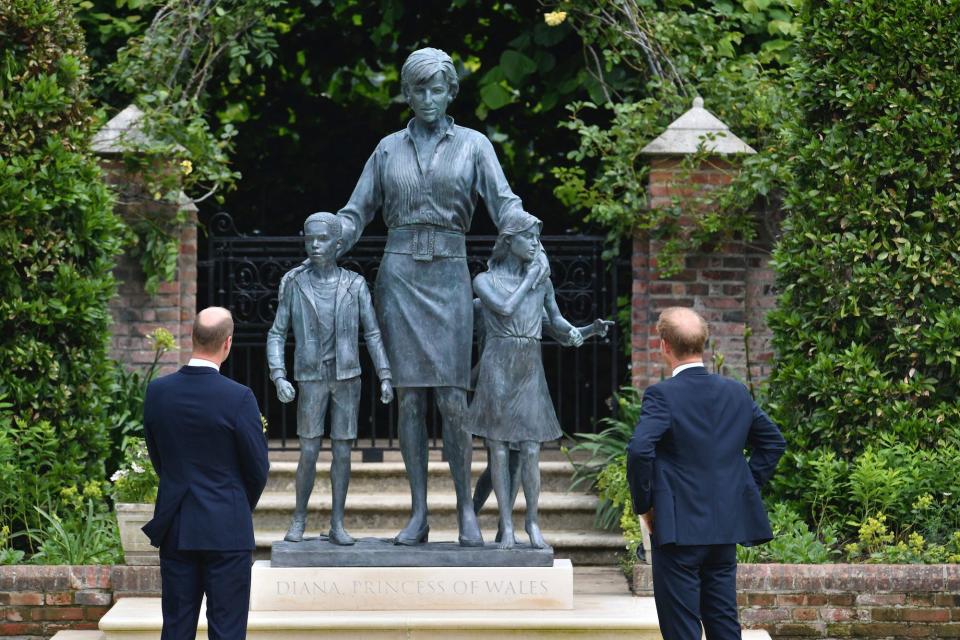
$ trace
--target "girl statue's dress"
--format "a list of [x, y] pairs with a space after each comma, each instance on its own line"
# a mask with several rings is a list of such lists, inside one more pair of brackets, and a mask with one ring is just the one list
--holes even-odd
[[[515, 443], [526, 441], [539, 443], [559, 439], [562, 433], [548, 389], [542, 362], [541, 347], [542, 320], [546, 296], [555, 294], [548, 278], [525, 294], [512, 315], [503, 316], [487, 308], [482, 309], [486, 333], [484, 347], [480, 361], [475, 393], [469, 410], [466, 427], [467, 432], [487, 439]], [[506, 298], [517, 289], [521, 282], [520, 277], [488, 272], [491, 284]]]

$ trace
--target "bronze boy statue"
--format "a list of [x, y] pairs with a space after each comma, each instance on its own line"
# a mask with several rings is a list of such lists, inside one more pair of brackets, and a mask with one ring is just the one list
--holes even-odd
[[297, 429], [301, 451], [296, 476], [296, 507], [285, 541], [302, 541], [306, 522], [307, 506], [315, 478], [316, 465], [329, 407], [333, 458], [331, 470], [332, 509], [329, 541], [347, 546], [356, 542], [343, 527], [344, 509], [349, 482], [351, 446], [357, 435], [358, 410], [361, 390], [358, 338], [359, 326], [363, 325], [365, 342], [380, 380], [381, 401], [388, 404], [393, 398], [392, 375], [367, 285], [362, 276], [337, 266], [336, 257], [341, 244], [342, 222], [332, 213], [320, 212], [309, 215], [304, 224], [305, 245], [310, 266], [299, 266], [287, 273], [280, 283], [277, 313], [267, 339], [267, 361], [279, 400], [285, 403], [292, 401], [296, 395], [293, 385], [287, 380], [284, 359], [284, 343], [291, 323], [295, 337], [294, 376], [300, 388], [297, 418]]

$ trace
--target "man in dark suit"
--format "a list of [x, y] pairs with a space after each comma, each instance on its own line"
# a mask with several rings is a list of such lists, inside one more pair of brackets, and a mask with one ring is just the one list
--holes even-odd
[[[768, 541], [773, 537], [759, 491], [771, 477], [786, 446], [779, 431], [739, 382], [706, 372], [702, 355], [709, 332], [705, 320], [690, 309], [675, 307], [663, 311], [657, 324], [662, 356], [673, 377], [645, 389], [640, 419], [627, 450], [627, 474], [635, 512], [641, 515], [651, 533], [654, 594], [663, 640], [699, 640], [704, 630], [708, 640], [740, 640], [741, 633], [736, 602], [736, 544], [751, 545]], [[749, 463], [744, 454], [744, 448], [750, 448]]]
[[191, 640], [195, 639], [202, 597], [207, 596], [208, 637], [212, 640], [242, 640], [246, 633], [254, 539], [252, 513], [265, 486], [269, 467], [259, 408], [251, 390], [219, 374], [219, 365], [227, 358], [232, 344], [233, 320], [229, 310], [214, 306], [198, 313], [193, 329], [193, 358], [177, 372], [153, 381], [148, 387], [144, 405], [145, 437], [151, 461], [160, 479], [154, 517], [143, 529], [153, 545], [160, 548], [163, 626], [161, 640]]

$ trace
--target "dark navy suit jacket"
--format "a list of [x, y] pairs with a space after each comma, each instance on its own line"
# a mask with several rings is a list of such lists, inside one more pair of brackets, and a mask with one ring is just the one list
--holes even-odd
[[[773, 535], [759, 491], [772, 475], [785, 449], [785, 442], [778, 428], [756, 404], [745, 387], [737, 381], [708, 373], [704, 367], [693, 367], [646, 389], [643, 399], [640, 419], [627, 450], [627, 474], [635, 512], [640, 515], [654, 508], [653, 544], [704, 545], [737, 543], [748, 546], [770, 540]], [[743, 452], [745, 448], [750, 450], [749, 463]]]
[[154, 546], [159, 546], [175, 518], [179, 515], [178, 539], [174, 548], [184, 550], [242, 551], [255, 548], [252, 513], [266, 484], [269, 465], [258, 405], [250, 389], [222, 375], [211, 367], [185, 366], [177, 372], [152, 381], [147, 389], [144, 406], [145, 435], [150, 458], [159, 477], [159, 489], [153, 519], [142, 528]]

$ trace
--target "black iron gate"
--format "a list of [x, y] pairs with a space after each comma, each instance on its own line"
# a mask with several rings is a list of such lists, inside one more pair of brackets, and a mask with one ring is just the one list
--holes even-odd
[[[233, 350], [224, 367], [224, 373], [252, 388], [269, 425], [268, 432], [273, 450], [297, 448], [295, 402], [287, 405], [278, 402], [266, 363], [265, 337], [275, 315], [279, 282], [283, 274], [304, 260], [303, 236], [269, 236], [239, 233], [229, 213], [217, 213], [209, 222], [207, 255], [199, 263], [199, 298], [203, 306], [217, 305], [231, 309], [235, 319]], [[565, 348], [545, 337], [543, 344], [543, 359], [548, 382], [561, 426], [567, 434], [597, 431], [597, 421], [615, 411], [612, 394], [625, 379], [626, 363], [618, 330], [613, 330], [606, 339], [590, 339], [580, 348]], [[541, 237], [549, 259], [559, 306], [565, 317], [576, 326], [586, 325], [598, 317], [614, 319], [619, 291], [630, 292], [623, 279], [629, 276], [628, 266], [621, 263], [610, 267], [601, 259], [604, 239], [597, 236], [572, 235]], [[376, 459], [378, 451], [397, 448], [395, 404], [380, 404], [378, 386], [366, 349], [361, 349], [363, 385], [357, 447], [363, 449], [365, 457]], [[372, 287], [385, 244], [386, 236], [363, 236], [339, 264], [364, 276]], [[467, 236], [468, 263], [472, 276], [484, 269], [496, 236]], [[432, 447], [441, 446], [440, 422], [432, 405], [428, 423]], [[286, 358], [292, 370], [293, 333], [288, 337]]]

